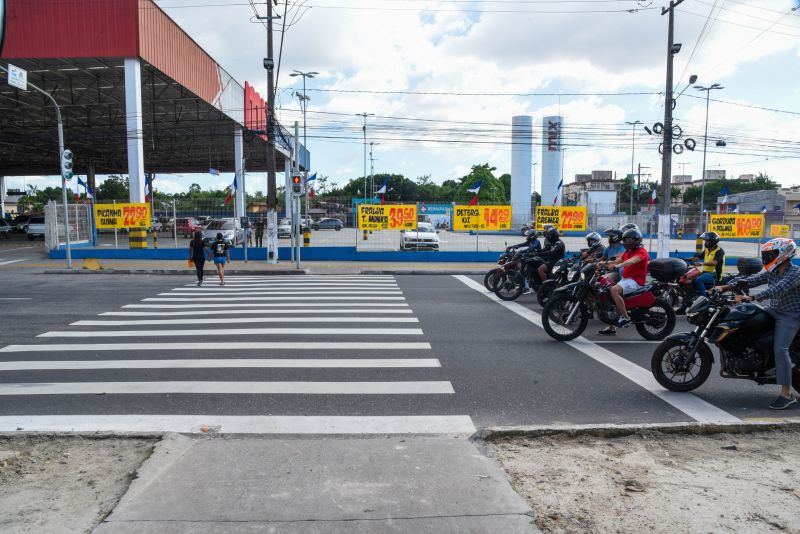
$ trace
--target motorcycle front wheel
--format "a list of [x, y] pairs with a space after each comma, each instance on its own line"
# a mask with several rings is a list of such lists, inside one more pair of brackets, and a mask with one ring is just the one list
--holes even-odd
[[676, 316], [674, 310], [671, 305], [661, 298], [658, 298], [652, 306], [647, 311], [649, 318], [642, 322], [636, 323], [635, 327], [638, 333], [646, 340], [659, 341], [671, 334], [674, 329], [676, 322]]
[[542, 282], [537, 292], [537, 300], [540, 306], [544, 307], [554, 292], [558, 285], [558, 280], [551, 279], [544, 282]]
[[710, 349], [705, 343], [701, 343], [694, 355], [688, 359], [688, 354], [690, 347], [686, 342], [674, 339], [667, 339], [657, 346], [651, 358], [651, 370], [658, 383], [670, 391], [685, 392], [694, 390], [706, 381], [712, 368], [712, 354]]
[[517, 271], [504, 271], [501, 275], [495, 276], [493, 288], [493, 292], [502, 300], [507, 301], [512, 301], [517, 299], [522, 293], [524, 289], [524, 281], [521, 273]]
[[579, 337], [587, 327], [589, 316], [588, 310], [577, 297], [569, 293], [557, 292], [551, 296], [544, 308], [542, 315], [542, 324], [544, 329], [549, 336], [560, 341], [568, 341]]
[[490, 270], [485, 274], [483, 282], [485, 287], [489, 291], [493, 291], [494, 285], [494, 280], [497, 273], [498, 269], [495, 268]]

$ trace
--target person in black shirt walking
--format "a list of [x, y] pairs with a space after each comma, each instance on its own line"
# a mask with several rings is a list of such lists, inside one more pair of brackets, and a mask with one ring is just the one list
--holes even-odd
[[189, 260], [194, 263], [196, 270], [198, 280], [197, 285], [201, 286], [203, 281], [204, 265], [208, 251], [208, 244], [203, 240], [202, 233], [198, 231], [194, 235], [193, 239], [189, 242]]
[[229, 250], [230, 246], [223, 238], [223, 233], [217, 233], [216, 240], [211, 245], [211, 250], [213, 254], [213, 260], [217, 270], [220, 280], [220, 285], [224, 287], [224, 274], [225, 266], [230, 260], [230, 255]]

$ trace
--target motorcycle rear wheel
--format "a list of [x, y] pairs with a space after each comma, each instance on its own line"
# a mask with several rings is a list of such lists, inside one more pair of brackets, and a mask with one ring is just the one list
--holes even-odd
[[[576, 296], [569, 293], [558, 292], [549, 299], [542, 313], [542, 324], [544, 329], [549, 336], [560, 341], [567, 341], [572, 340], [580, 336], [588, 325], [589, 314], [587, 309]], [[568, 324], [566, 321], [574, 310], [573, 318]]]
[[654, 318], [647, 322], [634, 324], [637, 331], [645, 340], [659, 341], [671, 334], [674, 329], [676, 322], [676, 318], [674, 310], [664, 299], [658, 298], [654, 304], [650, 307], [649, 311], [658, 314], [658, 320]]
[[[675, 360], [687, 354], [690, 346], [682, 341], [674, 339], [667, 339], [657, 346], [651, 358], [651, 370], [658, 383], [670, 391], [683, 392], [691, 391], [702, 385], [708, 379], [712, 366], [712, 354], [710, 348], [702, 343], [691, 360], [681, 364]], [[683, 380], [675, 380], [679, 376], [683, 376]]]
[[546, 281], [542, 282], [537, 292], [537, 300], [540, 306], [544, 307], [554, 292], [558, 285], [558, 280], [551, 279]]
[[516, 300], [522, 293], [524, 289], [524, 281], [521, 273], [517, 271], [505, 271], [500, 276], [496, 276], [494, 282], [493, 291], [501, 300], [508, 301]]

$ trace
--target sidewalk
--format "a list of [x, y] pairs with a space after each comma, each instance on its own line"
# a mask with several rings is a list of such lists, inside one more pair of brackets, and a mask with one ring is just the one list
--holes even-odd
[[501, 532], [511, 534], [537, 532], [530, 507], [512, 488], [507, 476], [498, 463], [481, 454], [474, 445], [462, 437], [299, 438], [295, 439], [194, 437], [174, 435], [159, 443], [114, 511], [95, 529], [96, 534], [123, 533], [195, 533], [206, 532], [233, 533], [277, 532], [286, 533], [472, 533]]

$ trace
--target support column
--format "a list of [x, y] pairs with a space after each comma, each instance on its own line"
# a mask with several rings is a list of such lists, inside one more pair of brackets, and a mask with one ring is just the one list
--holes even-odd
[[246, 195], [244, 169], [243, 150], [243, 143], [242, 130], [240, 126], [236, 126], [234, 130], [234, 146], [235, 168], [235, 173], [237, 181], [237, 188], [235, 201], [236, 203], [236, 213], [238, 217], [246, 216]]
[[0, 176], [0, 217], [5, 218], [6, 212], [5, 206], [6, 192], [6, 185], [4, 176]]
[[[144, 175], [142, 110], [141, 85], [141, 67], [139, 58], [126, 58], [124, 62], [125, 78], [125, 101], [129, 189], [129, 198], [131, 203], [144, 203]], [[146, 230], [130, 229], [129, 234], [131, 248], [147, 248], [147, 237]]]
[[285, 178], [285, 217], [289, 218], [291, 211], [291, 185], [292, 163], [289, 158], [285, 158], [285, 168], [284, 172]]

